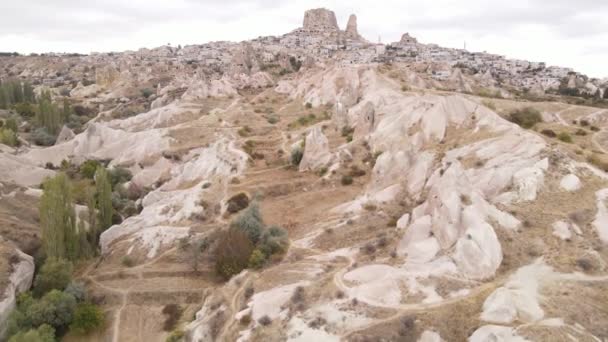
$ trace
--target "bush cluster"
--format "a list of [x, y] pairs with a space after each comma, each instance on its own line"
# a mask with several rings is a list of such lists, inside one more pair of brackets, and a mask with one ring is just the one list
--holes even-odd
[[521, 109], [517, 109], [511, 112], [509, 118], [510, 121], [522, 127], [527, 129], [531, 128], [542, 121], [541, 113], [537, 110], [531, 107], [526, 107]]
[[257, 203], [254, 202], [235, 219], [231, 223], [229, 229], [220, 236], [219, 241], [215, 249], [216, 272], [226, 280], [239, 273], [246, 268], [259, 268], [263, 267], [271, 256], [285, 253], [288, 247], [288, 239], [287, 232], [282, 228], [275, 226], [269, 227], [265, 225]]
[[103, 325], [104, 319], [104, 314], [97, 306], [89, 302], [83, 285], [72, 282], [71, 275], [72, 266], [70, 262], [51, 258], [45, 262], [35, 280], [33, 291], [23, 293], [18, 297], [16, 309], [9, 315], [7, 331], [10, 342], [33, 341], [52, 341], [69, 331], [82, 335], [90, 333]]

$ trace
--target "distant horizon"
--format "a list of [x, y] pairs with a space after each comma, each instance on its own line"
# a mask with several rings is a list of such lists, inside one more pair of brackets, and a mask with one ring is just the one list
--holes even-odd
[[[567, 0], [537, 0], [533, 5], [521, 0], [514, 0], [507, 4], [487, 4], [480, 0], [470, 0], [457, 4], [451, 0], [439, 0], [432, 4], [423, 4], [419, 2], [388, 0], [379, 8], [361, 0], [354, 0], [348, 6], [335, 1], [298, 1], [291, 3], [284, 1], [256, 0], [252, 1], [232, 0], [221, 2], [213, 0], [179, 0], [168, 4], [161, 0], [134, 0], [128, 4], [115, 0], [101, 1], [95, 4], [81, 3], [75, 0], [64, 0], [57, 4], [50, 4], [42, 0], [25, 0], [15, 6], [21, 6], [24, 16], [20, 22], [8, 10], [0, 11], [0, 45], [5, 52], [17, 52], [23, 55], [49, 53], [75, 53], [82, 54], [136, 51], [142, 48], [152, 49], [169, 44], [173, 46], [199, 45], [219, 41], [240, 42], [266, 36], [279, 36], [301, 27], [304, 10], [323, 7], [335, 12], [340, 29], [345, 29], [349, 14], [357, 14], [359, 33], [374, 44], [381, 36], [383, 44], [399, 41], [402, 34], [408, 32], [423, 44], [435, 44], [448, 48], [463, 49], [465, 41], [469, 52], [485, 52], [504, 56], [509, 59], [517, 59], [569, 68], [593, 78], [603, 79], [608, 77], [608, 47], [600, 46], [597, 42], [608, 41], [608, 23], [600, 19], [608, 15], [608, 3], [595, 5], [592, 0], [581, 0], [580, 9], [571, 9]], [[57, 17], [49, 18], [40, 16], [52, 9], [58, 13]], [[590, 10], [583, 3], [594, 4]], [[0, 4], [0, 10], [7, 6]]]

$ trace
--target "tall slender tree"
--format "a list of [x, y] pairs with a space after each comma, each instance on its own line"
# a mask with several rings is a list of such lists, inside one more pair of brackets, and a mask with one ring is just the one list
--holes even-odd
[[103, 166], [99, 166], [95, 174], [95, 180], [97, 196], [97, 200], [99, 215], [99, 225], [100, 231], [104, 231], [112, 225], [113, 208], [112, 205], [112, 189], [108, 173]]
[[92, 189], [89, 189], [86, 194], [87, 202], [87, 212], [88, 216], [87, 219], [89, 228], [88, 229], [88, 241], [90, 246], [95, 249], [97, 248], [99, 235], [100, 234], [97, 213], [97, 203], [95, 193]]
[[60, 173], [44, 182], [43, 189], [44, 189], [40, 204], [40, 217], [42, 232], [42, 237], [43, 247], [47, 257], [74, 260], [78, 258], [80, 250], [78, 233], [76, 227], [76, 219], [74, 206], [71, 191], [71, 186], [67, 177], [64, 173]]

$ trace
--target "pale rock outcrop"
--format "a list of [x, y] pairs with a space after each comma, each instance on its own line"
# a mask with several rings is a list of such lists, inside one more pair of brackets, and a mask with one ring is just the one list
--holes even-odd
[[85, 131], [79, 134], [71, 140], [48, 148], [38, 149], [33, 149], [24, 154], [23, 157], [33, 163], [43, 166], [49, 162], [57, 166], [65, 159], [80, 163], [87, 159], [95, 159], [99, 160], [112, 159], [111, 165], [128, 165], [136, 163], [145, 163], [158, 158], [163, 151], [169, 149], [170, 140], [165, 129], [153, 129], [137, 132], [129, 132], [119, 129], [114, 129], [99, 123], [90, 123]]
[[486, 325], [479, 328], [469, 337], [468, 341], [471, 342], [531, 342], [526, 339], [518, 335], [514, 328], [496, 325]]
[[545, 158], [534, 165], [530, 167], [519, 169], [513, 176], [513, 184], [515, 185], [517, 192], [519, 201], [532, 201], [536, 199], [536, 195], [543, 183], [544, 177], [544, 173], [548, 168], [548, 159]]
[[299, 165], [299, 171], [317, 170], [328, 165], [331, 161], [332, 155], [329, 150], [329, 143], [327, 137], [323, 134], [321, 127], [317, 126], [310, 130], [310, 131], [306, 138], [304, 151], [302, 159]]
[[120, 73], [115, 66], [111, 65], [107, 65], [100, 67], [95, 68], [95, 74], [96, 84], [101, 87], [107, 87], [113, 83], [118, 80]]
[[370, 102], [366, 102], [361, 109], [357, 115], [357, 119], [355, 125], [355, 130], [353, 136], [355, 140], [366, 136], [373, 131], [374, 126], [375, 122], [375, 112], [373, 104]]
[[211, 183], [225, 186], [231, 178], [239, 175], [246, 167], [248, 155], [234, 147], [234, 142], [223, 138], [218, 140], [210, 147], [195, 149], [189, 152], [183, 159], [183, 163], [173, 166], [170, 171], [170, 179], [161, 187], [149, 193], [142, 201], [143, 209], [140, 214], [128, 218], [120, 224], [112, 226], [100, 235], [100, 244], [102, 253], [107, 253], [113, 243], [127, 236], [131, 236], [131, 246], [136, 246], [145, 250], [148, 257], [153, 257], [163, 245], [172, 244], [175, 240], [188, 234], [191, 222], [195, 218], [206, 214], [205, 208], [200, 205], [201, 198], [208, 198], [212, 193], [223, 194], [223, 189], [204, 189], [202, 185], [206, 183]]
[[214, 308], [215, 300], [212, 296], [208, 296], [205, 300], [201, 309], [195, 314], [195, 320], [188, 324], [186, 328], [188, 332], [188, 340], [197, 342], [202, 341], [214, 341], [211, 325], [214, 318], [218, 315], [224, 314], [227, 309], [225, 305], [222, 305], [218, 308]]
[[232, 51], [232, 59], [230, 64], [230, 68], [229, 75], [248, 74], [252, 74], [260, 71], [260, 63], [252, 46], [248, 43], [241, 43], [237, 48]]
[[550, 281], [553, 272], [550, 266], [548, 266], [540, 259], [532, 264], [523, 267], [519, 269], [512, 275], [504, 286], [497, 289], [487, 298], [483, 305], [483, 311], [481, 315], [481, 319], [488, 322], [496, 323], [507, 324], [517, 321], [528, 323], [536, 322], [544, 317], [544, 312], [539, 303], [539, 290], [542, 282]]
[[553, 235], [563, 240], [569, 240], [572, 236], [572, 232], [576, 233], [576, 234], [581, 236], [582, 232], [576, 224], [561, 220], [562, 221], [557, 221], [552, 225], [553, 231]]
[[597, 208], [597, 212], [595, 220], [592, 223], [596, 230], [600, 240], [605, 244], [608, 244], [608, 209], [606, 205], [606, 202], [608, 198], [608, 189], [603, 189], [596, 192]]
[[186, 92], [182, 95], [182, 99], [188, 101], [196, 101], [210, 97], [226, 97], [239, 95], [234, 86], [228, 77], [225, 76], [220, 79], [210, 80], [212, 81], [202, 80], [194, 81], [188, 88]]
[[[12, 270], [10, 275], [1, 275], [9, 278], [8, 284], [6, 288], [0, 290], [3, 291], [0, 295], [0, 340], [5, 333], [7, 320], [11, 311], [16, 307], [16, 299], [19, 294], [26, 291], [31, 287], [35, 268], [33, 258], [26, 254], [15, 248], [15, 254], [18, 260], [12, 266]], [[6, 241], [0, 236], [0, 243], [5, 243]]]
[[306, 74], [301, 78], [297, 80], [295, 88], [290, 94], [291, 99], [302, 98], [304, 103], [311, 103], [314, 108], [329, 103], [336, 104], [341, 103], [345, 110], [347, 110], [359, 101], [361, 93], [361, 75], [367, 67], [336, 67]]
[[357, 25], [357, 18], [355, 14], [351, 14], [348, 20], [348, 21], [345, 32], [345, 37], [349, 39], [360, 39], [360, 36], [358, 32]]
[[79, 82], [76, 87], [73, 88], [70, 92], [70, 97], [77, 98], [83, 98], [92, 97], [99, 93], [102, 89], [99, 85], [95, 84], [92, 84], [88, 86], [84, 86], [81, 82]]
[[2, 176], [2, 180], [8, 182], [12, 182], [21, 186], [31, 187], [32, 186], [36, 186], [42, 183], [45, 178], [54, 176], [55, 172], [51, 170], [40, 167], [37, 165], [44, 165], [43, 163], [39, 164], [34, 163], [30, 159], [3, 152], [0, 152], [0, 175]]
[[427, 330], [425, 330], [422, 334], [418, 340], [418, 342], [444, 342], [444, 341], [439, 334], [439, 333], [433, 331]]
[[291, 81], [285, 80], [280, 80], [274, 90], [278, 93], [281, 94], [289, 94], [294, 91], [294, 87]]
[[576, 191], [580, 189], [582, 185], [580, 179], [574, 174], [568, 174], [568, 175], [562, 178], [560, 182], [560, 186], [563, 190], [567, 191], [572, 192]]
[[272, 77], [266, 72], [259, 71], [251, 75], [245, 74], [243, 73], [232, 76], [232, 82], [237, 89], [252, 88], [257, 88], [255, 89], [272, 87], [275, 83]]
[[60, 144], [64, 142], [66, 142], [74, 138], [75, 136], [74, 132], [71, 129], [64, 125], [57, 138], [55, 144]]

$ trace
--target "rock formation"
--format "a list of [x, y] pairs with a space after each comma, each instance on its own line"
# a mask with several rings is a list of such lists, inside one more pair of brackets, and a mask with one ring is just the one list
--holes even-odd
[[55, 144], [60, 144], [68, 141], [75, 137], [74, 133], [71, 129], [64, 125], [57, 138]]
[[[34, 274], [34, 264], [33, 257], [26, 255], [0, 236], [0, 250], [11, 250], [7, 253], [11, 255], [6, 261], [11, 263], [8, 270], [3, 270], [3, 274], [0, 274], [2, 278], [7, 277], [6, 287], [0, 289], [0, 339], [3, 339], [7, 327], [6, 324], [11, 311], [15, 307], [17, 298], [19, 294], [28, 290], [31, 286]], [[0, 283], [4, 283], [5, 279], [0, 279]], [[10, 271], [5, 274], [4, 271]], [[3, 259], [6, 256], [2, 255]]]
[[306, 137], [305, 144], [304, 154], [299, 166], [299, 171], [317, 170], [328, 165], [331, 160], [331, 154], [329, 151], [329, 145], [327, 137], [322, 132], [320, 127], [314, 127]]
[[334, 12], [324, 8], [318, 8], [309, 10], [304, 13], [304, 21], [303, 26], [304, 30], [311, 31], [339, 31], [338, 22], [336, 19], [336, 15]]
[[345, 37], [351, 39], [359, 39], [360, 37], [357, 27], [357, 18], [355, 14], [351, 14], [348, 21], [345, 32]]
[[316, 9], [312, 9], [305, 12], [303, 23], [303, 29], [307, 31], [324, 32], [335, 32], [339, 30], [336, 17], [334, 12], [324, 8], [320, 8]]

